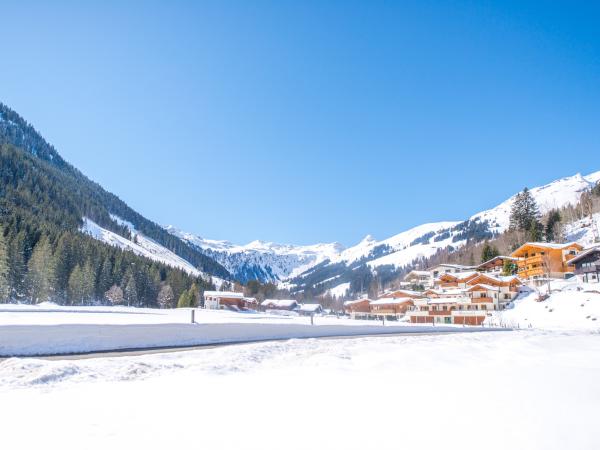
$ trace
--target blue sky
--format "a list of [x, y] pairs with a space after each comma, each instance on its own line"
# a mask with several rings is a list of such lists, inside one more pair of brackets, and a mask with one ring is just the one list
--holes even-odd
[[525, 186], [535, 186], [564, 176], [600, 170], [600, 6], [595, 2], [419, 1], [301, 1], [129, 2], [2, 2], [0, 99], [24, 116], [74, 165], [149, 218], [209, 237], [243, 243], [256, 239], [303, 244], [331, 241], [352, 245], [368, 233], [382, 239], [424, 222], [460, 219], [497, 204]]

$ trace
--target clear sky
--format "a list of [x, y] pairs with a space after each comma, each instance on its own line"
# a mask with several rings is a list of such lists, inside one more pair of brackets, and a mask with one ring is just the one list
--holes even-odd
[[368, 233], [382, 239], [424, 222], [461, 219], [497, 204], [525, 186], [535, 186], [566, 175], [600, 171], [600, 3], [591, 1], [302, 1], [244, 1], [136, 2], [2, 2], [0, 21], [0, 99], [25, 117], [74, 165], [150, 219], [207, 237], [243, 243], [256, 239], [301, 244], [336, 240], [351, 246]]

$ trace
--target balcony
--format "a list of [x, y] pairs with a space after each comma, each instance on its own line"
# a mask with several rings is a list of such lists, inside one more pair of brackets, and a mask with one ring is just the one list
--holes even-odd
[[517, 265], [519, 269], [526, 268], [533, 265], [542, 265], [544, 261], [543, 260], [543, 256], [541, 255], [538, 255], [530, 257], [517, 261]]

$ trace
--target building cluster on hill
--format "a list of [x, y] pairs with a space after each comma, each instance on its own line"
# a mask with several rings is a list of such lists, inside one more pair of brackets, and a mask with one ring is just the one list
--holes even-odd
[[440, 264], [425, 270], [414, 270], [406, 275], [403, 285], [406, 289], [380, 293], [377, 299], [362, 298], [345, 302], [344, 309], [354, 319], [381, 319], [396, 320], [406, 318], [413, 323], [431, 323], [480, 325], [491, 312], [505, 309], [527, 285], [534, 287], [554, 279], [563, 279], [576, 276], [583, 282], [600, 283], [600, 246], [585, 250], [577, 243], [558, 244], [554, 243], [529, 242], [522, 245], [509, 256], [496, 256], [476, 266], [453, 264]]

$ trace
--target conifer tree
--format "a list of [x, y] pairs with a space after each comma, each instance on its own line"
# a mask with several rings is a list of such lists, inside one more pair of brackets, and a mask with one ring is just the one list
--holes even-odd
[[197, 283], [194, 282], [190, 288], [188, 292], [189, 298], [189, 306], [192, 307], [197, 307], [199, 303], [199, 299], [200, 295], [199, 289]]
[[515, 274], [515, 273], [517, 269], [516, 264], [512, 261], [508, 259], [505, 259], [503, 265], [502, 275], [505, 276], [509, 276]]
[[138, 299], [138, 292], [136, 284], [135, 278], [131, 270], [128, 271], [123, 280], [124, 284], [123, 291], [124, 295], [124, 299], [128, 306], [137, 305]]
[[511, 208], [510, 219], [510, 230], [527, 231], [531, 229], [532, 220], [539, 222], [539, 210], [536, 202], [528, 188], [526, 188], [517, 195]]
[[190, 307], [191, 299], [190, 293], [187, 289], [181, 293], [181, 294], [178, 301], [177, 307], [180, 308]]
[[85, 291], [84, 282], [84, 277], [83, 272], [79, 264], [77, 264], [71, 273], [68, 280], [68, 296], [70, 304], [75, 304], [83, 301]]
[[9, 276], [8, 255], [2, 228], [0, 230], [0, 303], [4, 303], [8, 300], [10, 293]]
[[561, 220], [561, 216], [559, 210], [553, 209], [549, 213], [545, 229], [546, 241], [551, 242], [558, 240], [558, 229], [560, 225]]
[[52, 254], [50, 242], [46, 236], [42, 236], [34, 248], [28, 263], [28, 269], [25, 282], [28, 295], [33, 303], [38, 303], [50, 300], [53, 296], [55, 283], [54, 274], [54, 258]]
[[481, 261], [482, 263], [490, 260], [494, 258], [500, 254], [499, 250], [494, 246], [488, 243], [490, 242], [486, 241], [485, 242], [483, 246], [482, 251]]

